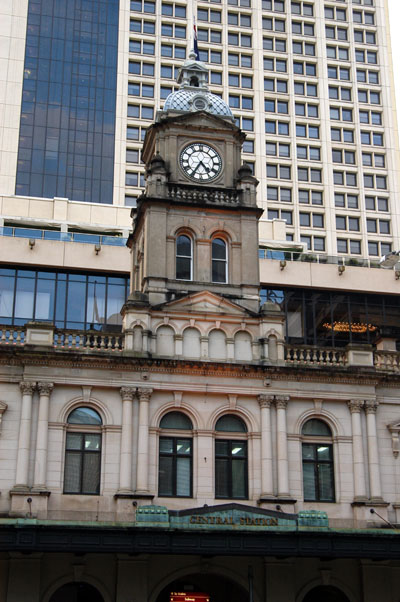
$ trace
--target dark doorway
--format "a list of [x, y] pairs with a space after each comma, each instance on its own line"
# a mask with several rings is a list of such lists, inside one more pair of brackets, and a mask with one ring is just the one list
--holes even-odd
[[156, 602], [169, 602], [170, 592], [202, 592], [210, 595], [210, 602], [224, 602], [228, 600], [231, 602], [248, 602], [249, 598], [248, 592], [238, 584], [220, 575], [206, 573], [190, 575], [179, 580], [172, 582], [166, 587], [162, 591], [158, 597]]
[[68, 583], [58, 589], [52, 596], [49, 602], [104, 602], [104, 600], [96, 588], [84, 582], [77, 582], [75, 583]]
[[345, 594], [340, 590], [333, 586], [318, 586], [312, 589], [305, 597], [303, 602], [349, 602], [349, 600]]

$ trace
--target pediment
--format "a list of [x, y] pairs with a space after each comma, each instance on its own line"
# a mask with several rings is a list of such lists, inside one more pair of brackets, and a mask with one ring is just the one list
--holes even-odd
[[397, 420], [387, 425], [387, 428], [392, 432], [400, 432], [400, 420]]
[[209, 291], [201, 291], [201, 292], [189, 295], [177, 300], [169, 302], [163, 305], [163, 308], [176, 312], [187, 312], [203, 314], [208, 313], [219, 314], [223, 315], [244, 316], [248, 317], [250, 312], [249, 312], [244, 308], [224, 298]]

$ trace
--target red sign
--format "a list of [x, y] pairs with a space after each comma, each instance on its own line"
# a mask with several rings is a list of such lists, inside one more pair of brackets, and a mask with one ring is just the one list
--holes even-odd
[[199, 592], [170, 592], [170, 602], [210, 602], [210, 598], [208, 594], [203, 593]]

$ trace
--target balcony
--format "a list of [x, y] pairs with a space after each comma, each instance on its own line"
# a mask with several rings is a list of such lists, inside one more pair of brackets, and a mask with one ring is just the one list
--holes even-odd
[[[120, 332], [101, 332], [88, 330], [66, 329], [58, 329], [47, 323], [33, 323], [20, 326], [0, 325], [0, 350], [29, 348], [33, 346], [47, 350], [88, 353], [93, 352], [120, 356], [125, 352], [132, 354], [124, 334]], [[349, 345], [339, 348], [284, 344], [284, 360], [254, 359], [252, 363], [273, 367], [275, 365], [287, 367], [316, 369], [323, 368], [345, 369], [350, 368], [366, 368], [387, 373], [400, 373], [400, 352], [374, 349], [371, 345]], [[157, 357], [155, 353], [149, 352], [133, 352], [134, 356], [147, 357]], [[238, 363], [234, 360], [212, 360], [214, 361]], [[170, 358], [176, 360], [181, 358], [175, 355]], [[201, 361], [208, 361], [208, 358], [202, 358]]]

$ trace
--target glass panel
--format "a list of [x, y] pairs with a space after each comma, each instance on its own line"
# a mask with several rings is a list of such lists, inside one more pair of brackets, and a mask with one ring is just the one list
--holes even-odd
[[79, 433], [67, 433], [66, 444], [67, 451], [68, 450], [81, 450], [82, 448], [83, 438], [83, 434]]
[[213, 240], [212, 245], [212, 258], [215, 259], [221, 259], [225, 260], [226, 258], [226, 243], [222, 240], [217, 238]]
[[312, 460], [314, 460], [315, 455], [314, 457], [315, 446], [312, 444], [307, 444], [303, 443], [302, 446], [302, 455], [303, 459]]
[[228, 484], [228, 460], [224, 459], [217, 458], [215, 462], [215, 493], [216, 497], [229, 497]]
[[15, 300], [15, 318], [25, 319], [27, 321], [32, 319], [33, 317], [34, 289], [35, 283], [34, 279], [26, 278], [21, 278], [19, 277], [17, 281], [16, 295]]
[[91, 434], [91, 433], [85, 435], [85, 450], [90, 451], [99, 451], [101, 447], [101, 435], [99, 434]]
[[100, 453], [88, 453], [84, 455], [84, 460], [82, 480], [82, 493], [91, 494], [98, 494], [100, 486]]
[[177, 242], [177, 254], [183, 256], [190, 257], [191, 255], [191, 241], [189, 237], [183, 235], [178, 237]]
[[215, 445], [216, 455], [223, 456], [227, 456], [228, 454], [228, 442], [226, 441], [216, 440]]
[[36, 300], [35, 313], [35, 320], [51, 320], [53, 317], [54, 307], [54, 303], [55, 281], [53, 280], [39, 278], [37, 282]]
[[304, 500], [316, 500], [316, 487], [314, 469], [314, 463], [303, 463], [303, 478], [304, 496]]
[[233, 457], [245, 457], [246, 455], [246, 442], [238, 442], [235, 441], [231, 442], [231, 453]]
[[160, 422], [160, 428], [167, 429], [171, 429], [190, 430], [193, 428], [191, 420], [184, 414], [180, 412], [170, 412], [163, 417]]
[[159, 494], [160, 496], [164, 495], [168, 496], [173, 495], [172, 482], [173, 461], [173, 457], [168, 457], [160, 456], [159, 461]]
[[330, 462], [331, 458], [331, 446], [329, 445], [319, 445], [321, 446], [317, 446], [317, 457], [319, 461], [325, 460]]
[[318, 464], [319, 486], [319, 496], [321, 501], [334, 501], [333, 474], [333, 464]]
[[213, 260], [212, 263], [212, 281], [215, 282], [219, 282], [223, 283], [226, 282], [226, 262], [224, 261], [217, 261]]
[[177, 458], [176, 493], [177, 496], [191, 496], [191, 458]]
[[71, 412], [68, 417], [67, 423], [72, 424], [85, 424], [100, 425], [102, 424], [102, 420], [99, 414], [94, 410], [88, 407], [79, 407]]
[[237, 498], [243, 498], [247, 497], [246, 490], [246, 460], [237, 460], [232, 462], [232, 497]]
[[176, 257], [176, 278], [180, 280], [191, 280], [191, 259], [184, 257]]
[[179, 455], [190, 455], [191, 453], [191, 440], [185, 439], [178, 439], [176, 442], [176, 453]]
[[173, 438], [166, 438], [162, 437], [159, 441], [160, 449], [160, 453], [168, 453], [172, 454], [174, 450], [173, 442]]
[[302, 434], [305, 435], [324, 436], [331, 437], [332, 435], [331, 431], [328, 425], [324, 422], [320, 420], [316, 419], [311, 419], [306, 422], [303, 426], [302, 430]]
[[216, 431], [233, 432], [248, 432], [245, 424], [239, 417], [232, 415], [223, 415], [217, 422], [215, 428]]
[[80, 485], [81, 465], [82, 457], [81, 453], [77, 452], [67, 452], [65, 459], [64, 487], [64, 493], [80, 493]]

